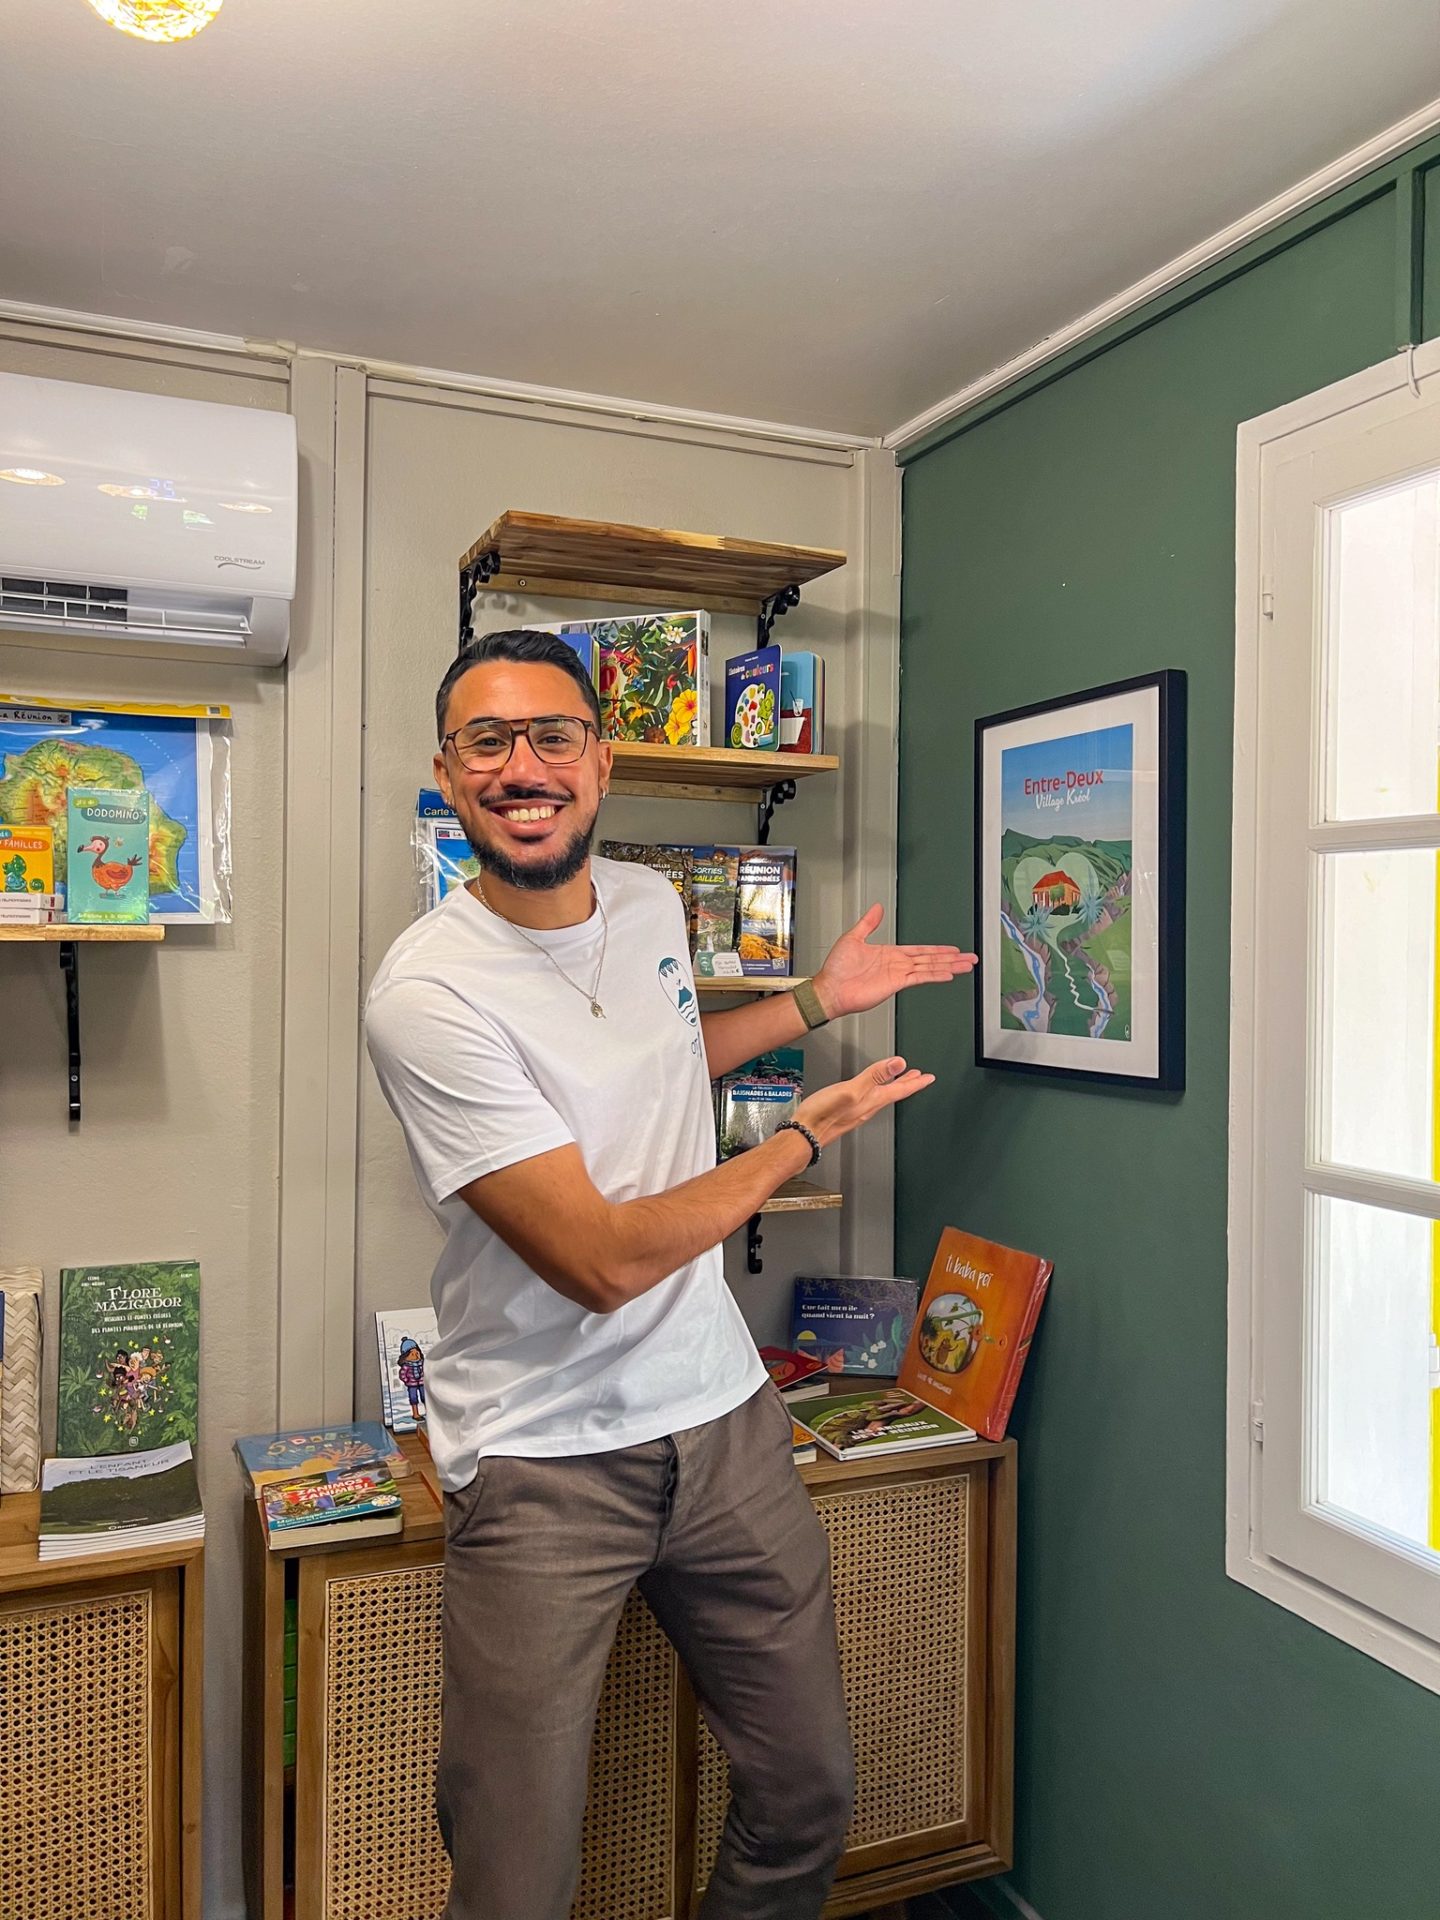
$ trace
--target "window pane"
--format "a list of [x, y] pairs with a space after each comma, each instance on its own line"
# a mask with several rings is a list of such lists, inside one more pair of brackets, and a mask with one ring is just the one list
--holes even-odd
[[1328, 763], [1324, 787], [1328, 818], [1351, 819], [1429, 813], [1437, 809], [1437, 716], [1440, 712], [1440, 476], [1431, 476], [1330, 509], [1327, 517]]
[[1437, 1096], [1436, 1003], [1437, 853], [1429, 849], [1320, 856], [1324, 912], [1322, 1004], [1322, 1076], [1317, 1100], [1318, 1158], [1341, 1165], [1427, 1180], [1435, 1178], [1435, 1123]]
[[1312, 1270], [1316, 1367], [1311, 1396], [1317, 1505], [1380, 1527], [1420, 1547], [1434, 1547], [1430, 1524], [1432, 1455], [1430, 1367], [1435, 1230], [1430, 1220], [1317, 1195], [1313, 1200]]

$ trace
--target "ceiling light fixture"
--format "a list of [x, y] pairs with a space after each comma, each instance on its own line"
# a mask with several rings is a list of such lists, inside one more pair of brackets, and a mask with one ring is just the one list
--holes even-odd
[[154, 486], [134, 485], [124, 485], [117, 483], [99, 483], [98, 490], [111, 497], [136, 501], [155, 502], [184, 506], [186, 502], [182, 498], [163, 492]]
[[92, 10], [102, 19], [124, 33], [154, 43], [171, 43], [193, 38], [212, 22], [223, 4], [223, 0], [88, 0]]
[[42, 470], [26, 467], [0, 468], [0, 480], [20, 485], [52, 487], [62, 486], [66, 483], [61, 477]]
[[218, 502], [220, 506], [228, 510], [252, 514], [269, 514], [273, 511], [270, 506], [257, 502]]

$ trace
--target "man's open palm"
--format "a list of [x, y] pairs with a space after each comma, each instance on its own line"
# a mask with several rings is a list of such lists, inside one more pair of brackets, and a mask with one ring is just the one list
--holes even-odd
[[833, 946], [813, 983], [830, 1018], [874, 1008], [903, 988], [924, 984], [946, 982], [975, 968], [977, 956], [953, 946], [871, 944], [883, 918], [883, 907], [876, 903]]

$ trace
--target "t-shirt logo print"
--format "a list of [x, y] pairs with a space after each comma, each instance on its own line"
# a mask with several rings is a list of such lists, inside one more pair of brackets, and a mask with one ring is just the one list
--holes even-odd
[[696, 1052], [699, 1042], [698, 1006], [694, 989], [686, 981], [684, 968], [675, 957], [665, 957], [658, 964], [657, 973], [660, 985], [682, 1019], [696, 1031], [691, 1050]]

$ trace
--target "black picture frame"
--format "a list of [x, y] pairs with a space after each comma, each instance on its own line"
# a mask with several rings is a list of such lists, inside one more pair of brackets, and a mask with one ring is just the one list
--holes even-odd
[[[1187, 682], [1184, 670], [1166, 669], [978, 718], [975, 723], [974, 924], [979, 963], [975, 996], [975, 1059], [982, 1068], [1060, 1079], [1178, 1093], [1185, 1085]], [[1129, 785], [1128, 866], [1123, 873], [1120, 837], [1028, 834], [1007, 821], [1029, 819], [1028, 803], [1062, 819], [1075, 806], [1093, 803], [1106, 769], [1063, 768], [1065, 758], [1086, 758], [1080, 742], [1117, 742], [1092, 753], [1122, 755], [1128, 726], [1131, 758], [1094, 821], [1122, 818], [1115, 789]], [[1124, 921], [1128, 927], [1128, 975], [1122, 996], [1120, 968], [1107, 969], [1100, 954], [1120, 958], [1116, 937], [1104, 938]], [[1018, 958], [1034, 986], [1004, 989], [1002, 975]], [[1016, 916], [1036, 860], [1051, 866], [1029, 891], [1032, 907]], [[1079, 941], [1064, 942], [1060, 935], [1074, 924], [1095, 927]], [[1024, 774], [1027, 766], [1045, 767], [1053, 757], [1054, 773]], [[1059, 845], [1075, 873], [1065, 873], [1066, 858], [1045, 859]], [[1007, 776], [1013, 785], [1008, 808], [1003, 795]], [[1066, 777], [1095, 786], [1065, 786]]]

